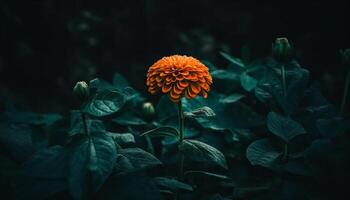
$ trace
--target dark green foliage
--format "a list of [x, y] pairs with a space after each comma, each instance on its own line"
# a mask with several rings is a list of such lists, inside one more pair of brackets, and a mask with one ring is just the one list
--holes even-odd
[[[328, 184], [341, 185], [340, 180], [345, 180], [350, 152], [348, 143], [349, 119], [340, 114], [336, 106], [331, 104], [322, 94], [317, 83], [309, 84], [309, 72], [300, 66], [297, 61], [284, 62], [284, 71], [275, 59], [251, 60], [248, 48], [242, 48], [242, 58], [236, 58], [226, 53], [220, 53], [228, 64], [226, 69], [219, 69], [207, 61], [210, 68], [214, 84], [208, 98], [182, 99], [185, 121], [183, 141], [180, 134], [177, 107], [165, 94], [155, 105], [155, 112], [145, 113], [143, 108], [146, 98], [139, 92], [132, 88], [126, 79], [119, 74], [114, 74], [112, 83], [99, 79], [94, 79], [89, 82], [89, 97], [79, 110], [72, 110], [69, 116], [62, 116], [58, 114], [41, 114], [18, 111], [8, 104], [0, 115], [0, 186], [10, 188], [15, 199], [207, 199], [327, 199], [334, 190], [329, 188]], [[282, 73], [285, 73], [286, 92], [283, 88]], [[154, 105], [147, 101], [149, 108]], [[182, 171], [177, 170], [182, 164]]]

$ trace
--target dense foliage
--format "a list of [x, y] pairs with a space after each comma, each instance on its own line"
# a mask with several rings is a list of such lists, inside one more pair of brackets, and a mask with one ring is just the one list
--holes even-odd
[[177, 106], [164, 94], [154, 107], [142, 94], [131, 87], [126, 79], [116, 72], [111, 83], [97, 78], [88, 82], [84, 91], [85, 84], [73, 91], [82, 101], [82, 105], [67, 116], [55, 113], [43, 114], [19, 110], [10, 102], [5, 102], [5, 109], [0, 116], [0, 192], [9, 199], [191, 199], [329, 199], [346, 194], [350, 152], [349, 139], [349, 119], [346, 112], [341, 112], [338, 105], [333, 105], [322, 95], [318, 83], [309, 81], [309, 72], [294, 59], [278, 59], [270, 58], [251, 61], [248, 49], [242, 49], [242, 58], [236, 58], [221, 51], [222, 58], [226, 60], [228, 65], [225, 69], [217, 69], [213, 63], [202, 60], [209, 67], [213, 80], [213, 87], [206, 99], [199, 97], [191, 99], [182, 98], [182, 106], [185, 119], [184, 128], [184, 141], [180, 136], [178, 113]]

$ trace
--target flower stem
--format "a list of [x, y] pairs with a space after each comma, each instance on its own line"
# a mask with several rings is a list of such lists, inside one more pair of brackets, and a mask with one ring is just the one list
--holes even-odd
[[83, 123], [84, 129], [85, 134], [88, 136], [89, 136], [88, 127], [87, 129], [87, 125], [86, 112], [85, 114], [82, 110], [81, 113], [81, 115]]
[[282, 160], [286, 162], [288, 158], [288, 143], [285, 143], [284, 146], [283, 156]]
[[184, 130], [183, 132], [184, 126], [184, 116], [182, 108], [182, 104], [181, 99], [178, 104], [178, 109], [179, 125], [179, 129], [180, 139], [180, 143], [182, 143], [184, 139]]
[[284, 97], [287, 97], [286, 81], [286, 76], [285, 65], [283, 64], [282, 63], [281, 68], [282, 81], [283, 93]]
[[349, 90], [350, 78], [350, 68], [347, 72], [346, 80], [344, 89], [342, 101], [341, 108], [341, 114], [345, 114], [346, 107], [346, 103]]
[[[184, 140], [184, 116], [182, 108], [182, 104], [181, 99], [178, 104], [178, 108], [179, 124], [179, 132], [180, 136], [179, 141], [180, 139], [180, 146]], [[180, 152], [179, 164], [178, 175], [178, 179], [181, 180], [183, 179], [183, 175], [184, 161], [184, 155]]]

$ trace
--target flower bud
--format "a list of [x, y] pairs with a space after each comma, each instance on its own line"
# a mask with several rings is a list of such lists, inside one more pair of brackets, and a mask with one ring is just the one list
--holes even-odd
[[293, 50], [287, 38], [283, 37], [284, 38], [277, 38], [273, 44], [272, 45], [272, 54], [275, 59], [279, 62], [285, 63], [286, 62], [290, 62], [292, 58], [292, 52]]
[[83, 102], [87, 100], [89, 97], [89, 88], [88, 84], [84, 81], [79, 81], [79, 83], [78, 81], [74, 87], [73, 92], [76, 96], [77, 96], [79, 100]]
[[148, 116], [153, 115], [155, 113], [155, 109], [152, 103], [148, 102], [144, 102], [146, 103], [143, 103], [142, 109], [144, 114]]
[[341, 52], [342, 60], [344, 65], [348, 68], [350, 69], [350, 48], [349, 48], [345, 50], [342, 50]]

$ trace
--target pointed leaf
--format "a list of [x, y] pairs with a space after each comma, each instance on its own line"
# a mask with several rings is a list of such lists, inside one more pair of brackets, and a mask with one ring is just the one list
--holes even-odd
[[168, 189], [172, 191], [184, 190], [189, 191], [193, 191], [193, 188], [189, 185], [179, 181], [178, 180], [164, 177], [156, 177], [152, 179], [158, 187], [165, 188], [163, 189]]
[[259, 165], [268, 168], [273, 168], [275, 163], [277, 160], [282, 154], [281, 152], [277, 152], [272, 146], [269, 140], [267, 139], [261, 139], [255, 141], [248, 146], [246, 153], [247, 158], [253, 166], [254, 165]]
[[149, 131], [142, 133], [141, 136], [148, 134], [155, 136], [164, 136], [162, 137], [166, 136], [175, 137], [179, 138], [179, 134], [177, 130], [175, 128], [169, 127], [160, 127], [153, 129]]
[[185, 159], [187, 159], [198, 162], [204, 162], [206, 163], [218, 165], [224, 167], [222, 168], [227, 168], [227, 166], [226, 161], [224, 156], [220, 151], [213, 147], [205, 143], [195, 140], [184, 140], [179, 146], [179, 151], [185, 155]]
[[90, 102], [85, 105], [84, 110], [86, 112], [93, 116], [100, 117], [112, 114], [120, 110], [124, 104], [124, 95], [116, 91], [103, 90], [103, 91], [97, 93], [94, 98], [90, 100]]
[[295, 121], [289, 117], [285, 117], [278, 114], [274, 112], [270, 112], [267, 117], [267, 126], [270, 131], [274, 134], [282, 139], [286, 142], [288, 143], [289, 142], [295, 137], [302, 134], [305, 134], [306, 132], [302, 125]]

